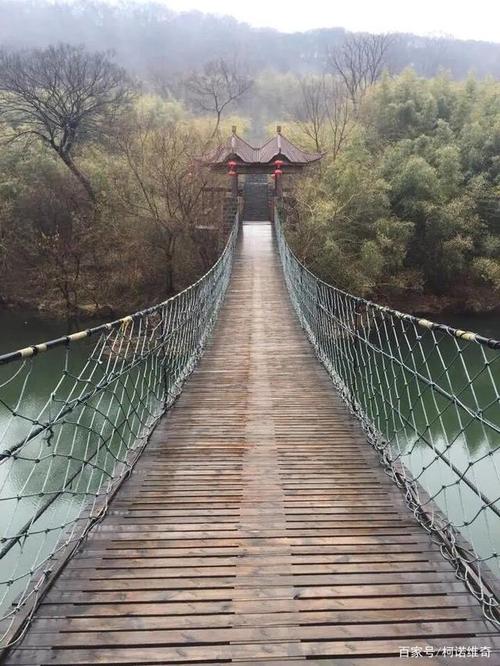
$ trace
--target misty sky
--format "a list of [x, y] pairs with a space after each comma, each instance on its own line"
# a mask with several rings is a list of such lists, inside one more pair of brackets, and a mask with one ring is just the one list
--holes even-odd
[[182, 0], [161, 0], [172, 9], [181, 11], [195, 9], [205, 12], [231, 15], [254, 26], [271, 26], [287, 32], [307, 30], [314, 28], [340, 26], [352, 30], [362, 30], [375, 32], [398, 31], [422, 34], [446, 34], [461, 38], [500, 42], [500, 0], [399, 0]]

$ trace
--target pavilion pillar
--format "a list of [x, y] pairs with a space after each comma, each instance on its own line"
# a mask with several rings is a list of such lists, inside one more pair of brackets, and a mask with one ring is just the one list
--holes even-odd
[[229, 168], [228, 174], [231, 180], [231, 193], [234, 198], [238, 198], [238, 174], [236, 169], [237, 163], [232, 160], [228, 162], [228, 170]]

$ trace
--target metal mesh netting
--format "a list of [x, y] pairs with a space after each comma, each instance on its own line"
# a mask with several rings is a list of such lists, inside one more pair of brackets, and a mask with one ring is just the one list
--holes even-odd
[[435, 537], [443, 553], [453, 564], [457, 573], [481, 602], [486, 615], [500, 626], [499, 590], [500, 582], [500, 342], [401, 313], [348, 294], [320, 280], [298, 261], [288, 245], [276, 212], [276, 234], [287, 286], [296, 312], [318, 356], [345, 400], [361, 422], [388, 472], [405, 493], [407, 501], [419, 522]]
[[238, 227], [236, 221], [223, 254], [209, 272], [189, 288], [163, 303], [114, 322], [0, 357], [0, 606], [2, 644], [7, 644], [35, 607], [35, 603], [55, 567], [65, 558], [103, 515], [114, 492], [131, 469], [159, 418], [174, 402], [185, 379], [195, 366], [215, 321], [229, 281]]

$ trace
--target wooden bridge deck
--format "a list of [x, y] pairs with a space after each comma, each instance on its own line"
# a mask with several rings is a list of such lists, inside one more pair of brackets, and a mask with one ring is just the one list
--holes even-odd
[[[414, 646], [448, 647], [487, 646], [495, 650], [486, 663], [500, 664], [498, 635], [482, 618], [479, 607], [405, 506], [400, 493], [383, 471], [354, 419], [350, 417], [303, 335], [289, 304], [269, 224], [246, 224], [230, 290], [210, 347], [171, 414], [161, 423], [135, 471], [114, 500], [109, 515], [64, 570], [42, 604], [22, 645], [8, 656], [7, 664], [135, 664], [223, 663], [288, 665], [298, 662], [375, 666], [401, 664], [400, 650]], [[434, 663], [455, 663], [456, 658], [435, 657]]]

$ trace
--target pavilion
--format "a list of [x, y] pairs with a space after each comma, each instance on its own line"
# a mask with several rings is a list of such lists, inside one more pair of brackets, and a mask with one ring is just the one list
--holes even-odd
[[281, 128], [278, 124], [276, 134], [259, 147], [254, 147], [238, 135], [236, 126], [232, 126], [232, 134], [225, 142], [200, 159], [201, 163], [218, 172], [227, 172], [232, 178], [232, 187], [233, 193], [238, 193], [238, 176], [250, 174], [271, 174], [275, 179], [276, 189], [280, 191], [281, 177], [284, 173], [298, 173], [305, 167], [317, 162], [323, 157], [323, 153], [305, 151], [298, 147], [283, 135]]

